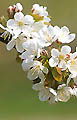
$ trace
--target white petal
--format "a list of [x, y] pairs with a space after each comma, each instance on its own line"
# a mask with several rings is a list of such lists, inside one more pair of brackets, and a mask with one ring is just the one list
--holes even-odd
[[66, 45], [64, 46], [62, 46], [61, 51], [61, 53], [65, 55], [70, 53], [71, 51], [71, 47]]
[[34, 58], [34, 54], [33, 56], [31, 51], [26, 51], [21, 54], [23, 55], [20, 55], [21, 59], [33, 59]]
[[34, 50], [34, 45], [35, 45], [33, 41], [33, 44], [30, 40], [23, 43], [23, 48], [26, 50]]
[[38, 74], [40, 79], [41, 79], [42, 83], [43, 82], [45, 77], [42, 71], [40, 70]]
[[42, 82], [38, 83], [37, 83], [32, 86], [32, 90], [33, 89], [37, 91], [44, 89], [43, 88], [43, 84], [40, 83]]
[[29, 71], [27, 76], [29, 80], [34, 80], [38, 78], [38, 70], [36, 70], [33, 68], [30, 70]]
[[69, 32], [69, 29], [65, 26], [64, 25], [61, 29], [63, 33], [64, 31], [68, 36]]
[[32, 66], [33, 65], [33, 61], [28, 60], [24, 60], [22, 64], [22, 67], [24, 71], [25, 71], [29, 70]]
[[52, 93], [49, 100], [48, 99], [49, 104], [55, 104], [57, 101], [54, 95]]
[[7, 21], [7, 27], [11, 29], [15, 29], [17, 25], [17, 22], [15, 20], [11, 19]]
[[50, 25], [49, 25], [48, 29], [51, 36], [52, 37], [54, 37], [54, 27]]
[[73, 75], [74, 78], [77, 74], [77, 59], [72, 59], [74, 60], [69, 60], [67, 65], [68, 65], [69, 72], [70, 71]]
[[67, 65], [65, 61], [63, 60], [59, 63], [58, 67], [61, 68], [62, 72], [63, 71], [67, 69]]
[[73, 95], [77, 97], [77, 88], [76, 87], [72, 89], [72, 95]]
[[[28, 51], [26, 51], [22, 53], [23, 54], [19, 56], [23, 59], [27, 59], [27, 55], [31, 52]], [[29, 53], [28, 54], [28, 52], [29, 52]]]
[[22, 31], [18, 26], [14, 29], [13, 28], [13, 33], [16, 34], [14, 35], [18, 37], [19, 35]]
[[75, 38], [75, 34], [68, 34], [70, 35], [66, 36], [60, 40], [62, 43], [68, 43], [72, 42]]
[[40, 7], [39, 4], [34, 4], [33, 7], [35, 9], [39, 8]]
[[49, 59], [49, 65], [52, 67], [56, 67], [57, 66], [59, 61], [58, 58], [53, 58], [53, 57]]
[[24, 16], [25, 15], [21, 12], [17, 12], [16, 14], [15, 12], [14, 19], [17, 21], [22, 21]]
[[34, 23], [33, 17], [29, 15], [26, 15], [24, 21], [25, 24], [30, 24]]
[[68, 39], [67, 43], [68, 43], [72, 42], [75, 38], [76, 35], [73, 33], [74, 34], [70, 34], [68, 37]]
[[38, 66], [42, 65], [41, 62], [40, 62], [36, 60], [34, 60], [34, 66]]
[[23, 48], [26, 50], [33, 51], [33, 54], [36, 54], [37, 52], [37, 50], [39, 46], [37, 42], [37, 39], [30, 39], [32, 40], [28, 40], [28, 41], [23, 43]]
[[22, 46], [22, 41], [18, 39], [16, 41], [16, 48], [18, 52], [22, 53], [24, 50], [24, 48]]
[[54, 95], [57, 96], [56, 90], [52, 89], [54, 88], [49, 88], [50, 92]]
[[54, 26], [55, 31], [56, 30], [60, 30], [61, 29], [57, 26]]
[[40, 56], [41, 49], [38, 48], [38, 51], [37, 58], [41, 57]]
[[73, 52], [75, 53], [71, 54], [70, 58], [73, 59], [77, 57], [77, 52]]
[[73, 78], [77, 77], [77, 72], [72, 72], [72, 74], [71, 78]]
[[7, 50], [11, 50], [14, 46], [15, 44], [15, 40], [11, 40], [7, 45], [6, 48], [7, 46]]
[[43, 66], [43, 67], [42, 71], [46, 74], [48, 74], [48, 69], [47, 68]]
[[54, 33], [57, 37], [60, 33], [60, 28], [57, 26], [55, 26], [54, 29]]
[[51, 20], [49, 17], [45, 16], [44, 17], [44, 22], [50, 22]]
[[35, 31], [36, 32], [40, 30], [44, 27], [44, 24], [41, 22], [35, 22], [32, 26], [32, 31], [34, 32]]
[[63, 88], [66, 87], [66, 84], [63, 84], [59, 85], [57, 89], [58, 89], [58, 90]]
[[59, 42], [66, 43], [68, 43], [68, 37], [66, 36], [67, 37], [63, 36], [60, 35], [59, 40]]
[[48, 93], [49, 92], [45, 90], [41, 90], [39, 93], [39, 97], [40, 101], [47, 101], [49, 97]]
[[58, 91], [57, 94], [58, 94], [57, 97], [58, 95], [58, 100], [62, 102], [67, 102], [70, 98], [70, 93], [67, 87], [65, 88], [64, 88]]
[[51, 56], [54, 57], [58, 57], [59, 56], [59, 52], [58, 49], [53, 48], [51, 51]]

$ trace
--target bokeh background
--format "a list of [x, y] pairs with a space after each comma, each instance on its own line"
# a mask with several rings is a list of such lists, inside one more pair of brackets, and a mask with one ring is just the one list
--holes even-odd
[[[22, 71], [21, 65], [16, 62], [16, 54], [17, 54], [15, 50], [13, 50], [9, 52], [6, 50], [6, 46], [2, 43], [0, 43], [0, 120], [66, 120], [77, 120], [77, 100], [74, 98], [69, 101], [70, 102], [64, 103], [60, 103], [53, 105], [51, 105], [46, 102], [40, 102], [38, 98], [37, 92], [32, 90], [32, 83], [26, 77], [26, 73]], [[18, 2], [22, 3], [22, 4], [24, 7], [24, 13], [28, 15], [29, 11], [34, 3], [38, 3], [41, 5], [47, 6], [48, 8], [49, 14], [51, 15], [52, 19], [52, 24], [55, 25], [59, 25], [60, 27], [66, 25], [69, 27], [71, 32], [73, 32], [77, 33], [77, 0], [0, 0], [0, 16], [4, 15], [7, 16], [7, 7], [10, 5], [16, 4]], [[77, 38], [75, 41], [70, 44], [73, 48], [72, 50], [74, 51], [76, 46], [77, 46]]]

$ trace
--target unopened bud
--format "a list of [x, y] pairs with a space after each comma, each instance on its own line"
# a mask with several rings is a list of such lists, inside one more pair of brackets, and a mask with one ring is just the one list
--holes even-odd
[[15, 6], [15, 12], [21, 12], [23, 9], [22, 5], [19, 3], [18, 2]]
[[47, 52], [44, 48], [41, 52], [41, 55], [46, 56], [47, 54]]
[[9, 6], [8, 9], [7, 13], [8, 11], [8, 16], [9, 18], [13, 18], [15, 13], [15, 5], [11, 6]]

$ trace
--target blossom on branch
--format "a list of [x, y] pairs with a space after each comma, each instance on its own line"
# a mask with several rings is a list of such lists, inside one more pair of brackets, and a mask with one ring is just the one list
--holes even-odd
[[23, 6], [19, 3], [15, 4], [17, 5], [9, 6], [8, 11], [8, 20], [7, 20], [3, 17], [0, 18], [0, 28], [4, 30], [4, 32], [0, 34], [1, 42], [3, 42], [7, 44], [6, 46], [9, 51], [13, 49], [14, 48], [17, 52], [17, 56], [16, 60], [20, 62], [22, 66], [23, 71], [27, 72], [27, 75], [28, 79], [32, 81], [32, 88], [37, 91], [38, 91], [38, 94], [40, 101], [47, 101], [51, 104], [53, 104], [59, 102], [67, 102], [72, 96], [76, 96], [77, 98], [77, 46], [76, 48], [76, 52], [72, 53], [72, 51], [71, 47], [67, 45], [68, 43], [72, 42], [75, 38], [75, 34], [73, 33], [71, 34], [69, 30], [66, 26], [61, 27], [61, 28], [57, 26], [52, 26], [51, 21], [51, 19], [47, 10], [47, 7], [40, 6], [39, 4], [34, 4], [31, 9], [30, 14], [24, 15], [22, 11], [23, 10]]

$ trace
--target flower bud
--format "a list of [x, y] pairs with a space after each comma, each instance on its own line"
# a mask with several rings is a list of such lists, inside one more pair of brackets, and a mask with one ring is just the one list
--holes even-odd
[[22, 5], [19, 3], [17, 3], [15, 8], [15, 12], [21, 12], [23, 9]]
[[41, 52], [42, 57], [43, 56], [46, 56], [47, 55], [47, 51], [43, 49]]
[[15, 5], [11, 6], [9, 6], [8, 9], [7, 13], [8, 11], [8, 16], [9, 18], [13, 18], [15, 13]]

